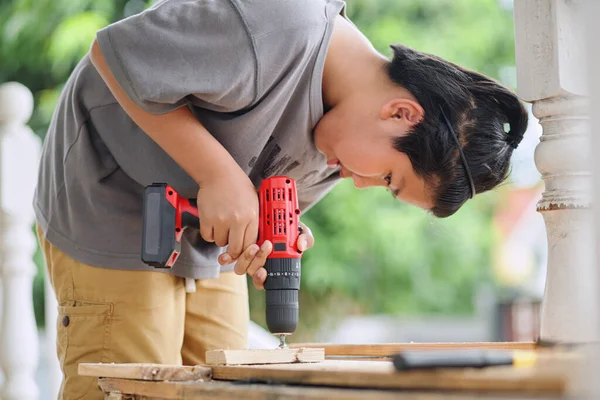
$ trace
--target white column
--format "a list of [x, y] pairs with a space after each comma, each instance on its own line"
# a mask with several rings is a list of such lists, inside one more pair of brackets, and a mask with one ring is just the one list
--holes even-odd
[[[600, 127], [600, 73], [600, 47], [597, 42], [600, 35], [600, 25], [597, 18], [600, 14], [600, 1], [594, 0], [588, 0], [584, 21], [587, 23], [586, 50], [588, 55], [587, 74], [591, 102], [590, 107], [591, 127]], [[600, 347], [596, 344], [588, 353], [589, 358], [579, 369], [586, 391], [587, 399], [600, 399], [600, 382], [597, 376], [600, 369]], [[597, 316], [600, 312], [600, 211], [597, 206], [594, 209], [594, 230], [592, 239], [593, 247], [595, 251], [594, 260], [596, 275], [596, 299], [589, 311]], [[592, 161], [592, 173], [593, 201], [597, 205], [600, 201], [600, 159], [595, 157]], [[595, 131], [591, 136], [591, 150], [596, 154], [600, 154], [600, 135]], [[600, 335], [597, 335], [596, 340], [600, 342]], [[600, 331], [600, 325], [598, 326], [598, 334]]]
[[579, 18], [583, 1], [574, 0], [519, 0], [514, 2], [515, 34], [518, 92], [523, 101], [533, 102], [533, 113], [539, 119], [544, 132], [535, 153], [535, 161], [545, 183], [545, 191], [538, 207], [545, 220], [548, 238], [548, 270], [541, 319], [541, 340], [583, 342], [593, 340], [597, 331], [596, 316], [591, 310], [596, 298], [592, 246], [589, 240], [592, 232], [591, 216], [589, 129], [584, 26]]
[[[600, 24], [598, 24], [597, 18], [600, 14], [600, 1], [589, 1], [586, 14], [587, 18], [587, 48], [589, 56], [588, 67], [588, 77], [591, 96], [591, 105], [590, 109], [591, 121], [591, 126], [600, 127], [600, 47], [597, 40], [600, 36]], [[600, 290], [600, 210], [596, 207], [594, 211], [594, 235], [593, 246], [595, 250], [594, 258], [596, 269], [596, 278], [597, 286]], [[593, 161], [593, 180], [592, 187], [594, 188], [593, 195], [594, 202], [598, 204], [600, 200], [600, 159], [596, 157]], [[591, 149], [596, 154], [600, 154], [600, 137], [597, 133], [592, 136], [592, 144]], [[600, 293], [597, 292], [596, 304], [592, 311], [598, 315], [600, 312]], [[598, 325], [598, 332], [600, 333], [600, 325]], [[600, 334], [596, 339], [600, 341]]]
[[36, 240], [32, 232], [34, 217], [32, 206], [33, 193], [37, 177], [37, 170], [40, 151], [40, 140], [26, 124], [32, 114], [33, 106], [33, 98], [31, 92], [24, 86], [15, 82], [0, 84], [0, 273], [2, 285], [2, 318], [0, 324], [0, 363], [5, 379], [0, 398], [8, 400], [17, 399], [21, 400], [38, 399], [39, 392], [34, 379], [38, 360], [38, 338], [33, 308], [32, 283], [37, 270], [32, 257], [36, 249]]

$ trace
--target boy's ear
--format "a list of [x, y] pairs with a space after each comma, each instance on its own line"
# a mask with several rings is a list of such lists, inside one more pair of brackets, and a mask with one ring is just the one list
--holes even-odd
[[396, 98], [385, 104], [381, 109], [380, 118], [385, 119], [394, 118], [392, 119], [402, 120], [412, 126], [417, 124], [424, 118], [424, 111], [419, 103], [410, 99]]

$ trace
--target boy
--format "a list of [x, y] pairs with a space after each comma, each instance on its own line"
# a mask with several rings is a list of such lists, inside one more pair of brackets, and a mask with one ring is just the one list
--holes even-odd
[[[440, 217], [452, 215], [468, 198], [495, 187], [505, 179], [511, 155], [526, 131], [527, 113], [512, 92], [485, 77], [435, 57], [396, 44], [391, 62], [376, 52], [367, 39], [345, 18], [345, 4], [342, 0], [254, 1], [165, 0], [145, 11], [100, 30], [87, 56], [76, 66], [62, 94], [45, 141], [35, 202], [39, 236], [59, 308], [57, 348], [65, 378], [60, 393], [65, 398], [102, 398], [93, 379], [77, 376], [77, 365], [82, 362], [140, 362], [202, 364], [207, 348], [246, 348], [248, 314], [244, 273], [252, 276], [254, 285], [260, 290], [267, 274], [263, 267], [272, 245], [267, 241], [261, 249], [256, 246], [258, 202], [256, 191], [262, 178], [284, 174], [296, 180], [301, 208], [306, 211], [329, 191], [340, 178], [351, 178], [358, 188], [385, 186], [400, 200], [425, 209]], [[167, 182], [185, 197], [197, 197], [201, 230], [185, 230], [181, 256], [172, 270], [157, 272], [139, 260], [143, 188], [155, 181]], [[314, 239], [305, 225], [298, 246], [308, 250]]]

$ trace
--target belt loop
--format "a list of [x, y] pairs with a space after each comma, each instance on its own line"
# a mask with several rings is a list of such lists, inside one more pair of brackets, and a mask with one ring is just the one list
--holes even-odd
[[192, 293], [196, 292], [196, 280], [191, 278], [185, 278], [185, 282], [186, 292], [188, 293]]

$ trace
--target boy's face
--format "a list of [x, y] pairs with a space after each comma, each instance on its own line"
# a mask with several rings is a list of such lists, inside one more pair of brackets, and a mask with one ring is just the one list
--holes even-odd
[[433, 204], [427, 191], [425, 181], [416, 175], [408, 156], [395, 150], [392, 144], [394, 137], [405, 135], [413, 124], [417, 123], [422, 116], [422, 108], [417, 104], [405, 99], [393, 99], [383, 106], [370, 108], [360, 99], [350, 99], [344, 103], [337, 105], [323, 116], [314, 130], [315, 144], [318, 150], [326, 156], [328, 164], [332, 167], [339, 166], [342, 178], [351, 178], [358, 189], [378, 186], [386, 187], [401, 201], [426, 209], [432, 208]]

